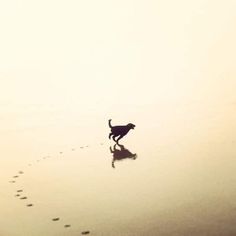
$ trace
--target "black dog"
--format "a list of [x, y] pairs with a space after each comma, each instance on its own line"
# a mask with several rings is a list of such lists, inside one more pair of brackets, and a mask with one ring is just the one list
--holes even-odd
[[[109, 135], [109, 140], [112, 137], [115, 142], [118, 143], [120, 139], [126, 135], [129, 131], [130, 129], [134, 129], [135, 125], [131, 123], [127, 124], [128, 125], [118, 126], [112, 126], [111, 123], [111, 118], [109, 121], [109, 126], [111, 129], [111, 133]], [[118, 137], [116, 140], [115, 137]]]
[[[126, 159], [131, 159], [135, 160], [137, 158], [137, 154], [136, 153], [134, 154], [132, 153], [122, 145], [118, 144], [115, 144], [112, 150], [111, 146], [110, 148], [110, 152], [113, 154], [112, 167], [115, 168], [115, 161], [120, 161]], [[116, 145], [118, 145], [120, 149], [118, 149], [117, 150]]]

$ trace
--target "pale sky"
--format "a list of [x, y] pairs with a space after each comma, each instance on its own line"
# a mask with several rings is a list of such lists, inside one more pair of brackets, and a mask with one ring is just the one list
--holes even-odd
[[86, 107], [96, 104], [103, 106], [110, 106], [122, 104], [139, 105], [157, 104], [161, 102], [179, 102], [205, 100], [216, 102], [221, 102], [220, 96], [230, 102], [235, 101], [236, 75], [235, 67], [236, 43], [236, 2], [232, 0], [202, 0], [196, 1], [182, 0], [178, 1], [172, 0], [153, 1], [135, 0], [108, 1], [48, 0], [37, 1], [27, 0], [0, 1], [0, 25], [1, 29], [0, 46], [0, 103], [2, 107], [14, 109], [18, 106], [37, 105], [45, 107], [52, 106], [59, 108], [71, 106], [86, 110]]

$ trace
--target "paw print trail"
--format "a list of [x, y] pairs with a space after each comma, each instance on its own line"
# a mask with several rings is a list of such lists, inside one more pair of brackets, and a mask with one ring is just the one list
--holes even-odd
[[[17, 192], [13, 196], [22, 201], [24, 201], [29, 200], [27, 195], [25, 195], [25, 192], [23, 188], [18, 188], [20, 189], [14, 190]], [[40, 162], [43, 161], [49, 160], [52, 156], [48, 155], [46, 156], [41, 157], [43, 158], [37, 159], [35, 160], [34, 164], [32, 163], [28, 163], [28, 168], [31, 167], [31, 168], [35, 166], [36, 165], [40, 165]], [[16, 180], [20, 179], [23, 174], [24, 176], [25, 172], [22, 170], [20, 170], [16, 173], [18, 174], [13, 175], [11, 180], [9, 180], [9, 183], [12, 183], [17, 184]], [[51, 218], [51, 222], [58, 222], [60, 226], [61, 218], [62, 217], [53, 217], [55, 218]], [[56, 155], [52, 158], [63, 157], [64, 157], [64, 154], [67, 154], [63, 151], [59, 151], [58, 153], [59, 155], [60, 156]], [[61, 224], [61, 227], [68, 229], [72, 227], [71, 224], [67, 223], [65, 224]], [[87, 145], [83, 145], [85, 146], [80, 146], [79, 145], [78, 150], [84, 149], [83, 150], [88, 148], [91, 146]], [[34, 206], [34, 204], [30, 202], [25, 204], [26, 208], [30, 208]], [[81, 235], [86, 235], [90, 234], [90, 231], [87, 230], [85, 231], [80, 232]], [[77, 149], [74, 147], [69, 150], [72, 152], [76, 152]], [[99, 143], [98, 145], [100, 146], [104, 144], [105, 143]]]

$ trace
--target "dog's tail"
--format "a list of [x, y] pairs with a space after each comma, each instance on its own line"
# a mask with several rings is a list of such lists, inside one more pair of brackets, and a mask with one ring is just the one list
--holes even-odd
[[108, 124], [110, 128], [114, 127], [111, 125], [111, 119], [109, 119]]
[[115, 168], [115, 163], [114, 165], [115, 161], [113, 158], [112, 163], [112, 167]]

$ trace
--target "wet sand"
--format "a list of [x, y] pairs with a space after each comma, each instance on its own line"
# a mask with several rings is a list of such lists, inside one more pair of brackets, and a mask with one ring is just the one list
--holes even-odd
[[[218, 115], [219, 109], [209, 111], [203, 116], [193, 113], [189, 116], [181, 116], [181, 112], [186, 112], [187, 105], [178, 111], [175, 120], [159, 118], [160, 124], [155, 127], [151, 125], [147, 128], [142, 119], [136, 119], [137, 128], [129, 133], [122, 141], [123, 146], [114, 146], [113, 142], [105, 138], [109, 130], [106, 124], [101, 124], [104, 129], [93, 129], [93, 137], [88, 135], [81, 135], [83, 130], [72, 131], [72, 127], [68, 127], [68, 139], [54, 134], [55, 128], [46, 127], [42, 129], [35, 128], [22, 131], [11, 131], [5, 143], [5, 150], [1, 150], [1, 165], [3, 170], [1, 174], [1, 235], [7, 236], [72, 235], [110, 235], [114, 236], [133, 235], [164, 235], [168, 236], [177, 235], [235, 235], [236, 229], [234, 222], [236, 217], [235, 163], [235, 135], [232, 131], [236, 124], [228, 122], [225, 126], [220, 126], [226, 117]], [[225, 106], [224, 113], [230, 114], [231, 120], [235, 115], [231, 106]], [[125, 155], [121, 156], [121, 152], [111, 153], [111, 151], [125, 149]], [[20, 141], [11, 147], [9, 139]], [[57, 132], [63, 132], [59, 125]], [[69, 139], [69, 132], [73, 134]], [[129, 154], [136, 154], [135, 158]]]

